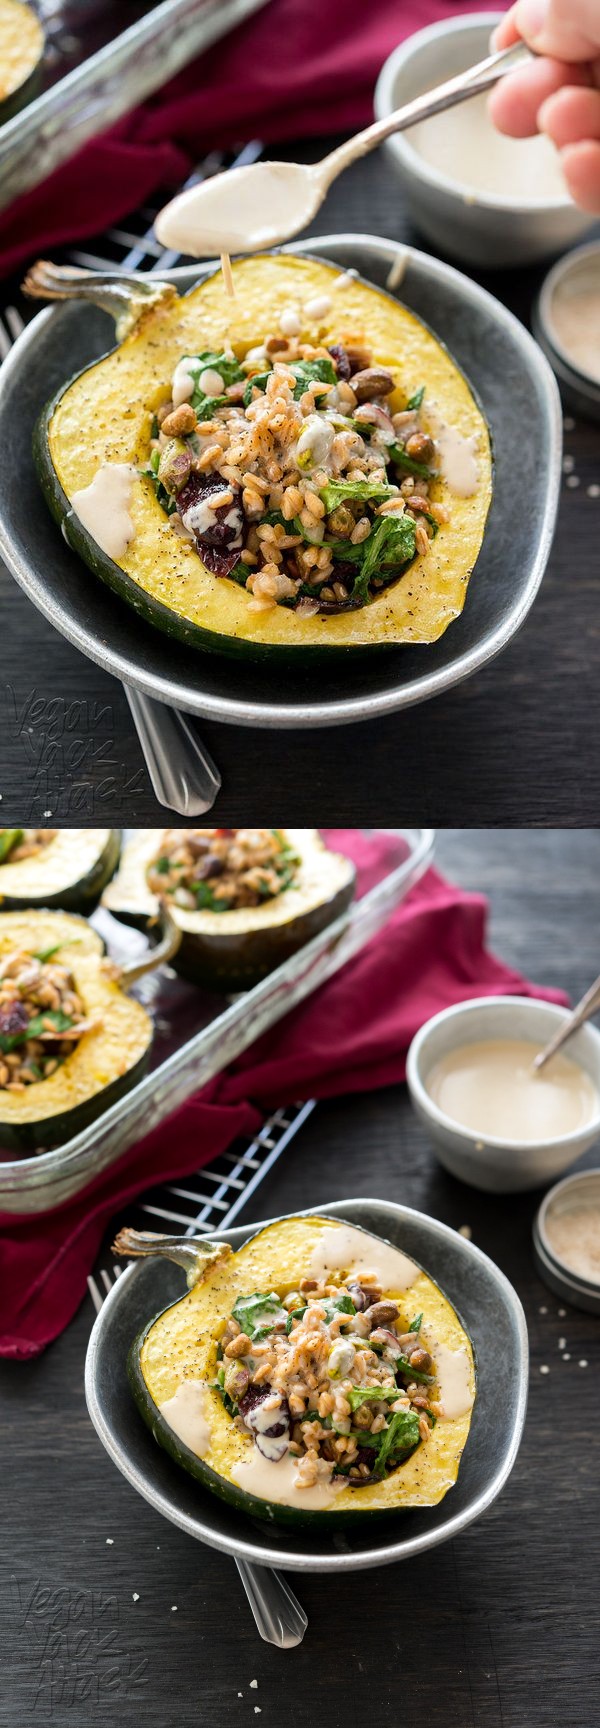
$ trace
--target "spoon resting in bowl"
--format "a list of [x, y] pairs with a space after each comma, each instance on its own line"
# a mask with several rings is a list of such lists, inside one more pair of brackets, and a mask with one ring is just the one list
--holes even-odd
[[265, 161], [219, 173], [188, 188], [168, 203], [155, 220], [155, 230], [161, 245], [195, 257], [257, 252], [285, 242], [305, 228], [316, 215], [333, 181], [343, 170], [391, 135], [486, 90], [530, 57], [530, 51], [520, 41], [465, 70], [363, 130], [315, 164]]
[[532, 1066], [534, 1072], [538, 1073], [583, 1023], [600, 1009], [600, 975], [592, 985], [556, 1032], [548, 1044], [535, 1058]]

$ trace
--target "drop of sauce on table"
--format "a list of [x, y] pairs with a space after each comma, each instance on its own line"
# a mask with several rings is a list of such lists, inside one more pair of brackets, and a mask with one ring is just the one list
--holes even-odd
[[528, 1040], [505, 1039], [469, 1043], [449, 1051], [430, 1070], [426, 1079], [426, 1088], [434, 1103], [457, 1124], [485, 1137], [528, 1144], [561, 1137], [585, 1126], [598, 1110], [598, 1093], [587, 1071], [559, 1052], [541, 1072], [534, 1072], [532, 1066], [540, 1046]]
[[277, 1462], [268, 1461], [254, 1445], [247, 1458], [232, 1466], [231, 1475], [244, 1491], [266, 1500], [283, 1504], [301, 1506], [307, 1509], [320, 1509], [330, 1504], [346, 1483], [337, 1479], [319, 1481], [310, 1487], [299, 1486], [297, 1480], [297, 1458], [289, 1452]]
[[136, 477], [136, 469], [131, 464], [113, 463], [104, 463], [97, 471], [90, 485], [74, 493], [70, 500], [72, 509], [100, 548], [111, 558], [118, 561], [135, 535], [135, 527], [129, 511], [133, 484]]
[[158, 1406], [161, 1414], [171, 1429], [198, 1457], [203, 1458], [211, 1447], [211, 1431], [206, 1415], [206, 1385], [201, 1381], [183, 1380], [172, 1397]]
[[323, 1229], [312, 1252], [309, 1270], [312, 1277], [321, 1278], [333, 1271], [369, 1271], [378, 1277], [383, 1292], [392, 1293], [407, 1290], [419, 1276], [420, 1269], [415, 1262], [399, 1250], [375, 1237], [346, 1224]]

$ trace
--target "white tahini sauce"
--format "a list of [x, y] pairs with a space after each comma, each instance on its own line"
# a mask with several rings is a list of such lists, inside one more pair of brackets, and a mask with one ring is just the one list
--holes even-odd
[[469, 192], [496, 195], [514, 204], [546, 203], [569, 199], [558, 153], [548, 138], [542, 135], [516, 140], [498, 132], [489, 116], [486, 95], [480, 95], [459, 106], [420, 122], [405, 133], [405, 138], [425, 161], [445, 179], [450, 179]]
[[199, 1457], [204, 1458], [211, 1446], [211, 1430], [206, 1414], [206, 1385], [201, 1381], [183, 1380], [172, 1397], [158, 1406], [161, 1414], [175, 1434]]
[[[217, 494], [212, 495], [193, 504], [181, 514], [185, 529], [195, 537], [199, 537], [214, 529], [221, 519], [217, 514], [213, 501]], [[234, 529], [234, 537], [229, 541], [227, 550], [237, 549], [242, 543], [243, 516], [241, 509], [233, 505], [224, 518], [228, 526]], [[224, 481], [223, 492], [227, 489]]]
[[395, 1293], [408, 1289], [419, 1275], [419, 1269], [412, 1260], [399, 1250], [349, 1225], [343, 1224], [323, 1229], [313, 1250], [308, 1271], [312, 1277], [321, 1278], [331, 1271], [369, 1271], [377, 1277], [384, 1292]]
[[209, 178], [181, 193], [159, 213], [154, 226], [161, 245], [196, 257], [227, 253], [247, 253], [266, 249], [281, 242], [307, 225], [319, 207], [323, 194], [316, 168], [293, 163], [263, 162]]
[[427, 1347], [433, 1357], [440, 1401], [443, 1407], [444, 1417], [449, 1420], [453, 1420], [467, 1413], [472, 1407], [474, 1400], [474, 1392], [472, 1388], [472, 1368], [468, 1352], [463, 1348], [453, 1351], [446, 1345], [441, 1343], [423, 1326], [423, 1336], [426, 1340]]
[[315, 320], [318, 321], [324, 319], [331, 310], [333, 304], [329, 294], [322, 294], [313, 297], [304, 303], [304, 312], [306, 317], [311, 321]]
[[481, 1136], [521, 1144], [539, 1143], [576, 1131], [592, 1119], [598, 1108], [598, 1093], [587, 1071], [559, 1051], [540, 1072], [533, 1071], [533, 1062], [539, 1048], [533, 1041], [514, 1039], [496, 1039], [469, 1043], [448, 1051], [427, 1074], [426, 1089], [436, 1105], [455, 1122]]
[[464, 435], [444, 420], [435, 402], [427, 399], [427, 411], [431, 432], [435, 442], [440, 471], [452, 493], [460, 497], [468, 497], [476, 492], [479, 479], [479, 467], [477, 456], [479, 442], [478, 433]]
[[343, 1479], [320, 1480], [310, 1487], [299, 1486], [297, 1480], [297, 1466], [299, 1461], [289, 1452], [276, 1463], [266, 1459], [254, 1444], [247, 1458], [234, 1465], [230, 1473], [235, 1481], [248, 1493], [263, 1499], [288, 1505], [296, 1505], [311, 1509], [318, 1509], [330, 1504], [345, 1485]]
[[195, 363], [190, 356], [184, 356], [176, 366], [172, 381], [172, 398], [174, 409], [191, 399], [195, 385], [195, 379], [188, 367]]
[[90, 485], [74, 493], [71, 498], [72, 509], [100, 548], [111, 558], [118, 561], [135, 535], [135, 528], [130, 513], [131, 495], [137, 472], [133, 465], [122, 463], [103, 463], [97, 471]]
[[600, 258], [597, 254], [582, 258], [557, 281], [550, 303], [549, 316], [553, 333], [561, 348], [571, 362], [585, 375], [600, 383]]

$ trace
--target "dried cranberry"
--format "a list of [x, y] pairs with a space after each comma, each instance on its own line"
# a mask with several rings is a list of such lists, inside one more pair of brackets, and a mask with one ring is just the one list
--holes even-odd
[[24, 1004], [17, 999], [6, 1003], [0, 1007], [0, 1036], [15, 1037], [26, 1033], [29, 1023], [29, 1016]]
[[343, 345], [338, 343], [329, 348], [329, 352], [336, 365], [338, 380], [347, 381], [351, 378], [351, 367], [349, 358]]
[[[217, 575], [229, 575], [239, 559], [243, 541], [244, 521], [240, 487], [225, 481], [219, 474], [206, 475], [194, 472], [178, 494], [177, 507], [183, 521], [187, 512], [210, 499], [211, 495], [227, 489], [233, 493], [233, 503], [218, 507], [214, 513], [214, 521], [205, 532], [197, 533], [191, 528], [201, 557], [205, 565]], [[227, 520], [232, 511], [236, 511], [237, 521], [231, 522]], [[231, 546], [233, 541], [237, 542], [236, 547]]]
[[239, 1403], [239, 1412], [245, 1420], [250, 1412], [259, 1404], [263, 1402], [266, 1397], [271, 1395], [271, 1388], [263, 1386], [255, 1386], [251, 1385], [243, 1396]]

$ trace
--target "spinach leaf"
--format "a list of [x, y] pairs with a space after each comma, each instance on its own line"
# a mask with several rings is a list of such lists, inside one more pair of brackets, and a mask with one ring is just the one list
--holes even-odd
[[352, 1387], [346, 1395], [352, 1411], [361, 1407], [364, 1403], [385, 1400], [394, 1401], [400, 1396], [400, 1390], [396, 1384], [390, 1387], [373, 1386], [365, 1388]]
[[398, 488], [385, 482], [365, 481], [329, 481], [319, 494], [328, 514], [340, 504], [350, 499], [366, 500], [373, 499], [383, 501], [393, 497], [397, 494]]
[[41, 1033], [50, 1029], [45, 1023], [49, 1021], [56, 1030], [57, 1035], [73, 1026], [73, 1019], [59, 1011], [51, 1011], [36, 1016], [29, 1021], [26, 1027], [11, 1033], [4, 1033], [0, 1035], [0, 1051], [5, 1054], [10, 1052], [31, 1039], [39, 1037]]
[[[61, 950], [63, 943], [59, 942], [35, 953], [33, 957], [42, 963], [49, 961], [55, 954]], [[70, 941], [70, 946], [74, 944]]]
[[419, 1370], [415, 1370], [407, 1358], [403, 1356], [400, 1356], [395, 1359], [395, 1364], [396, 1371], [401, 1373], [410, 1380], [416, 1383], [431, 1384], [435, 1383], [435, 1375], [425, 1373]]
[[373, 575], [400, 568], [411, 561], [415, 554], [416, 530], [415, 520], [405, 514], [397, 515], [391, 513], [378, 518], [376, 525], [366, 541], [362, 543], [364, 558], [354, 583], [352, 592], [366, 601], [369, 596], [369, 588]]
[[[353, 1316], [356, 1312], [355, 1305], [348, 1292], [343, 1291], [337, 1298], [313, 1298], [325, 1311], [326, 1324], [330, 1323], [336, 1313], [344, 1313]], [[307, 1303], [302, 1306], [290, 1312], [285, 1330], [288, 1336], [294, 1323], [302, 1317], [306, 1311]]]
[[49, 1010], [30, 1020], [26, 1036], [31, 1039], [39, 1037], [42, 1032], [51, 1030], [46, 1023], [51, 1021], [51, 1025], [58, 1034], [70, 1029], [74, 1024], [72, 1016], [67, 1015], [60, 1011]]
[[423, 478], [431, 478], [436, 471], [426, 464], [410, 458], [402, 446], [395, 443], [388, 447], [392, 462], [398, 467], [415, 476]]
[[[312, 361], [300, 360], [292, 363], [290, 369], [294, 374], [296, 381], [293, 393], [294, 400], [298, 401], [310, 384], [317, 381], [327, 384], [336, 385], [337, 375], [333, 363], [324, 356]], [[257, 373], [249, 378], [244, 394], [244, 407], [248, 406], [252, 399], [252, 391], [255, 387], [265, 392], [272, 368], [262, 373]]]
[[4, 829], [0, 831], [0, 863], [5, 862], [16, 845], [20, 843], [23, 837], [23, 830], [18, 830]]
[[[237, 359], [228, 357], [223, 352], [205, 351], [197, 356], [186, 356], [187, 370], [194, 381], [194, 386], [191, 402], [198, 418], [207, 418], [215, 407], [230, 401], [225, 395], [208, 396], [199, 383], [200, 375], [206, 370], [212, 370], [218, 373], [226, 387], [245, 378], [245, 374]], [[210, 411], [206, 410], [206, 404], [211, 404]]]
[[208, 882], [199, 881], [192, 884], [192, 890], [195, 894], [198, 910], [209, 910], [217, 913], [229, 910], [230, 904], [226, 899], [216, 899], [213, 891]]
[[276, 1322], [287, 1318], [286, 1312], [283, 1308], [279, 1297], [274, 1293], [255, 1292], [250, 1295], [238, 1298], [232, 1311], [234, 1319], [238, 1322], [243, 1332], [253, 1341], [258, 1341], [271, 1333]]
[[293, 392], [294, 398], [297, 402], [309, 385], [317, 381], [333, 385], [337, 383], [337, 373], [331, 360], [325, 357], [320, 357], [312, 361], [304, 360], [293, 362], [290, 368], [296, 378], [297, 382]]
[[391, 1418], [387, 1428], [382, 1433], [382, 1439], [372, 1473], [379, 1480], [385, 1475], [386, 1469], [390, 1467], [404, 1455], [413, 1450], [419, 1442], [419, 1418], [417, 1413], [413, 1411], [396, 1412]]
[[325, 539], [322, 543], [327, 549], [334, 560], [352, 563], [360, 564], [365, 554], [365, 549], [369, 537], [361, 543], [357, 544], [341, 539], [329, 541]]
[[406, 404], [406, 410], [417, 410], [421, 407], [425, 394], [425, 386], [422, 385], [410, 396]]
[[414, 1317], [409, 1326], [408, 1331], [417, 1333], [420, 1331], [423, 1319], [423, 1312], [421, 1311], [418, 1315]]
[[272, 368], [262, 373], [257, 373], [249, 377], [245, 389], [243, 399], [243, 406], [247, 408], [253, 399], [252, 392], [255, 387], [264, 393]]

